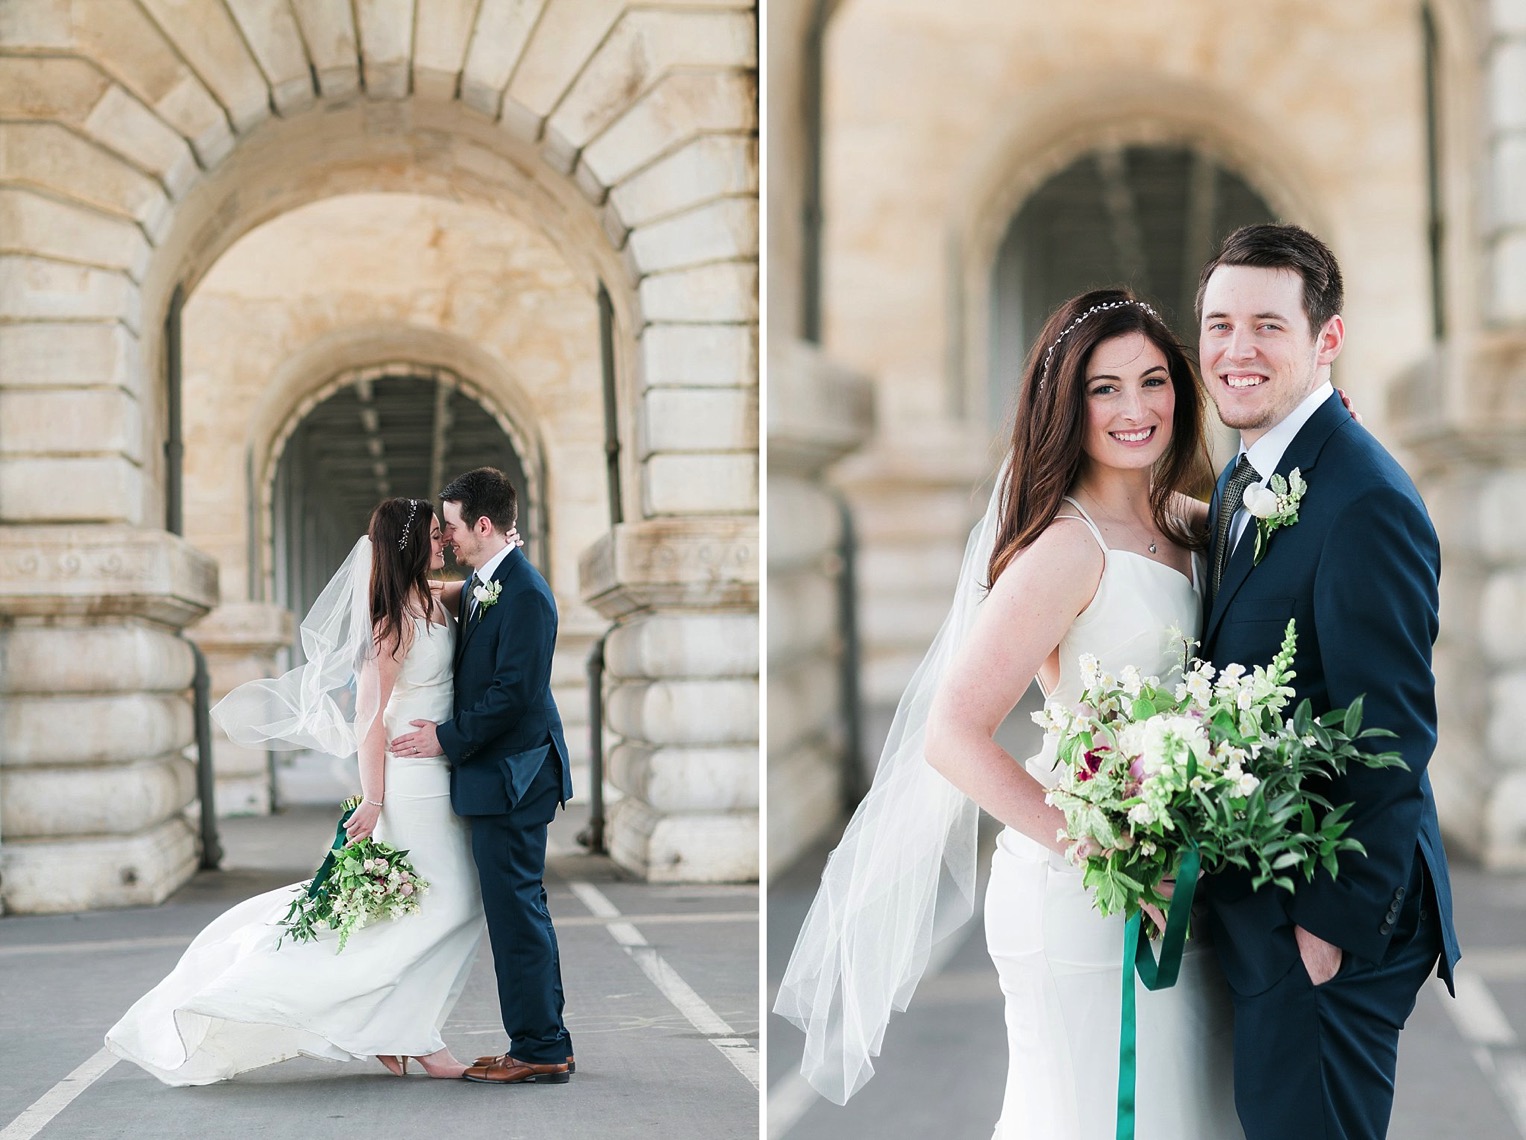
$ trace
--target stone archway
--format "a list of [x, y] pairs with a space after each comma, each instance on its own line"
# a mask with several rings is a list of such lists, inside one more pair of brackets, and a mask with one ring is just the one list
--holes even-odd
[[[546, 505], [535, 451], [526, 457], [515, 442], [526, 437], [522, 429], [511, 435], [499, 418], [451, 372], [433, 367], [394, 362], [343, 373], [298, 405], [269, 449], [264, 471], [258, 475], [261, 544], [256, 556], [264, 567], [264, 596], [294, 613], [305, 613], [358, 534], [364, 533], [371, 506], [385, 497], [404, 495], [431, 499], [452, 473], [483, 465], [502, 469], [522, 495], [520, 515], [527, 556], [543, 567]], [[324, 536], [316, 549], [305, 550], [296, 538], [305, 529]]]
[[1201, 148], [1177, 144], [1113, 145], [1082, 154], [1035, 189], [1010, 218], [995, 258], [989, 290], [990, 365], [985, 408], [988, 423], [998, 430], [1010, 414], [1017, 382], [1034, 337], [1052, 311], [1067, 298], [1091, 289], [1123, 284], [1158, 306], [1182, 343], [1192, 344], [1197, 335], [1193, 310], [1199, 270], [1230, 231], [1241, 225], [1274, 220], [1273, 212], [1259, 193], [1232, 169]]
[[[667, 11], [551, 0], [526, 24], [452, 7], [448, 18], [413, 21], [384, 6], [271, 9], [268, 24], [250, 20], [246, 6], [210, 0], [194, 7], [106, 0], [86, 5], [32, 5], [11, 15], [0, 51], [0, 111], [5, 155], [0, 204], [13, 251], [0, 258], [0, 419], [8, 424], [0, 460], [0, 629], [8, 752], [0, 760], [0, 899], [8, 910], [54, 911], [158, 901], [194, 868], [194, 839], [184, 820], [189, 653], [176, 633], [218, 600], [215, 563], [164, 527], [164, 315], [177, 288], [187, 293], [239, 235], [297, 205], [356, 190], [398, 190], [467, 198], [539, 226], [610, 300], [624, 516], [585, 557], [583, 595], [622, 633], [665, 621], [756, 625], [756, 55], [752, 7]], [[630, 776], [628, 824], [612, 823], [625, 862], [655, 877], [734, 878], [755, 875], [755, 712], [708, 730], [633, 740], [687, 756], [715, 744], [741, 774], [717, 796], [657, 807], [645, 775]], [[716, 683], [756, 693], [756, 662], [702, 663], [698, 682], [687, 660], [631, 655], [610, 692]], [[136, 807], [108, 799], [93, 813], [68, 802], [82, 787], [120, 784], [131, 775]], [[66, 748], [46, 726], [68, 719], [79, 731]], [[627, 720], [627, 732], [663, 733], [661, 724]]]
[[[1206, 259], [1204, 231], [1217, 237], [1228, 221], [1258, 213], [1301, 223], [1323, 233], [1329, 230], [1300, 149], [1284, 143], [1277, 125], [1195, 83], [1159, 76], [1102, 76], [1086, 73], [1057, 84], [994, 128], [971, 159], [950, 219], [949, 306], [958, 323], [949, 384], [950, 406], [985, 423], [988, 412], [1001, 403], [991, 386], [999, 374], [1009, 382], [1021, 364], [1027, 341], [1000, 326], [1011, 290], [1015, 232], [1023, 211], [1064, 178], [1096, 182], [1097, 225], [1109, 232], [1107, 245], [1120, 245], [1119, 230], [1127, 228], [1129, 159], [1182, 164], [1176, 175], [1197, 213], [1182, 216], [1182, 244]], [[1174, 281], [1151, 290], [1169, 307], [1180, 309], [1183, 287]], [[1117, 258], [1119, 271], [1137, 273], [1137, 251]]]

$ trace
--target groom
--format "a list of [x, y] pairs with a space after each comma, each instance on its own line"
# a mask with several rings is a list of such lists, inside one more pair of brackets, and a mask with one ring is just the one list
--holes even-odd
[[457, 477], [441, 493], [446, 538], [458, 561], [475, 568], [462, 591], [455, 662], [454, 716], [443, 724], [411, 721], [416, 731], [391, 742], [397, 755], [446, 756], [451, 764], [451, 798], [456, 813], [468, 819], [494, 961], [502, 1018], [511, 1041], [507, 1054], [481, 1059], [464, 1074], [468, 1080], [490, 1083], [567, 1083], [573, 1068], [572, 1043], [563, 1021], [563, 994], [556, 937], [547, 908], [544, 878], [547, 825], [573, 792], [561, 720], [549, 687], [558, 612], [548, 584], [507, 536], [517, 521], [516, 493], [502, 472], [485, 466]]
[[[1322, 791], [1333, 805], [1351, 802], [1349, 833], [1367, 853], [1341, 857], [1337, 878], [1321, 872], [1291, 895], [1269, 886], [1253, 892], [1248, 874], [1234, 869], [1205, 883], [1215, 944], [1235, 1001], [1235, 1103], [1248, 1140], [1378, 1140], [1386, 1134], [1392, 1102], [1399, 1032], [1433, 966], [1450, 988], [1457, 951], [1447, 867], [1426, 767], [1437, 736], [1431, 652], [1438, 625], [1439, 547], [1423, 503], [1403, 468], [1348, 413], [1330, 385], [1331, 366], [1343, 346], [1341, 274], [1325, 244], [1295, 225], [1257, 225], [1236, 230], [1201, 274], [1198, 299], [1202, 377], [1226, 425], [1240, 430], [1240, 453], [1220, 477], [1210, 513], [1209, 592], [1202, 655], [1213, 662], [1265, 663], [1276, 654], [1289, 618], [1297, 619], [1295, 702], [1310, 699], [1316, 716], [1365, 695], [1364, 724], [1389, 729], [1408, 769], [1354, 766]], [[1244, 489], [1298, 469], [1307, 488], [1292, 519], [1268, 534], [1262, 558], [1256, 558], [1258, 519], [1243, 508]]]

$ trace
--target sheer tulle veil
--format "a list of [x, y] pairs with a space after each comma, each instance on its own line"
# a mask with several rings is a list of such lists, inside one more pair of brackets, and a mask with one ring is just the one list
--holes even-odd
[[318, 597], [299, 629], [306, 662], [277, 678], [255, 680], [236, 687], [211, 710], [212, 716], [235, 744], [281, 750], [311, 749], [341, 758], [356, 753], [359, 740], [379, 712], [375, 687], [361, 683], [364, 663], [375, 655], [369, 599], [373, 557], [371, 538], [362, 536]]
[[923, 753], [929, 709], [943, 676], [974, 622], [996, 536], [1004, 477], [999, 475], [984, 516], [969, 536], [950, 612], [901, 698], [871, 787], [829, 860], [781, 984], [774, 1009], [807, 1033], [802, 1072], [821, 1095], [841, 1105], [870, 1079], [891, 1012], [904, 1011], [925, 970], [934, 944], [963, 925], [973, 915], [979, 808], [926, 762]]

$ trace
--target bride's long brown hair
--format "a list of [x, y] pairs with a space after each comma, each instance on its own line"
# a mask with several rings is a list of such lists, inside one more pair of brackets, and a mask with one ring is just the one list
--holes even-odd
[[1175, 395], [1171, 440], [1153, 472], [1150, 500], [1155, 526], [1173, 542], [1198, 550], [1206, 545], [1206, 534], [1195, 531], [1172, 510], [1171, 497], [1177, 492], [1204, 497], [1212, 484], [1212, 470], [1205, 439], [1203, 395], [1184, 350], [1158, 315], [1127, 290], [1111, 289], [1088, 292], [1063, 303], [1048, 319], [1034, 344], [1024, 369], [1001, 494], [997, 535], [988, 567], [988, 584], [993, 584], [1016, 555], [1032, 543], [1052, 522], [1083, 468], [1086, 420], [1086, 371], [1093, 351], [1101, 342], [1137, 331], [1151, 341], [1164, 355]]
[[431, 527], [434, 517], [433, 507], [427, 499], [398, 498], [385, 499], [373, 511], [367, 530], [372, 544], [372, 567], [369, 592], [369, 607], [376, 646], [386, 648], [396, 657], [405, 649], [404, 630], [410, 627], [407, 618], [418, 614], [420, 605], [428, 605], [431, 595], [428, 573], [432, 550]]

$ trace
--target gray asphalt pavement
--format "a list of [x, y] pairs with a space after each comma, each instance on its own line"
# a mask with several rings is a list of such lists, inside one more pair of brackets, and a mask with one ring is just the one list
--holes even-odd
[[[843, 1108], [817, 1097], [797, 1074], [804, 1036], [776, 1014], [768, 1014], [767, 1111], [770, 1140], [843, 1140], [847, 1138], [986, 1140], [999, 1114], [1005, 1077], [1006, 1045], [1001, 994], [985, 946], [978, 906], [975, 919], [934, 954], [934, 967], [918, 989], [907, 1012], [892, 1018], [873, 1080]], [[1402, 1038], [1391, 1140], [1524, 1140], [1526, 1131], [1526, 875], [1487, 872], [1453, 864], [1457, 919], [1463, 954], [1456, 1000], [1434, 979], [1422, 992]], [[769, 884], [768, 999], [771, 1005], [797, 933], [814, 893], [830, 844], [823, 844]], [[992, 845], [987, 835], [981, 862], [984, 875]]]
[[[225, 870], [201, 874], [161, 907], [58, 916], [0, 916], [0, 1140], [93, 1140], [101, 1138], [339, 1137], [565, 1138], [756, 1137], [759, 1115], [757, 887], [750, 886], [656, 886], [630, 881], [605, 858], [586, 855], [574, 844], [582, 812], [566, 814], [553, 826], [547, 886], [561, 947], [568, 1024], [576, 1043], [578, 1071], [568, 1086], [494, 1086], [388, 1075], [379, 1065], [298, 1059], [204, 1088], [167, 1088], [129, 1063], [116, 1063], [97, 1076], [103, 1033], [133, 1001], [163, 976], [198, 929], [236, 900], [307, 878], [333, 831], [333, 811], [298, 807], [272, 818], [224, 821]], [[446, 1041], [462, 1059], [503, 1050], [489, 949], [484, 942], [465, 992], [443, 1031]]]

